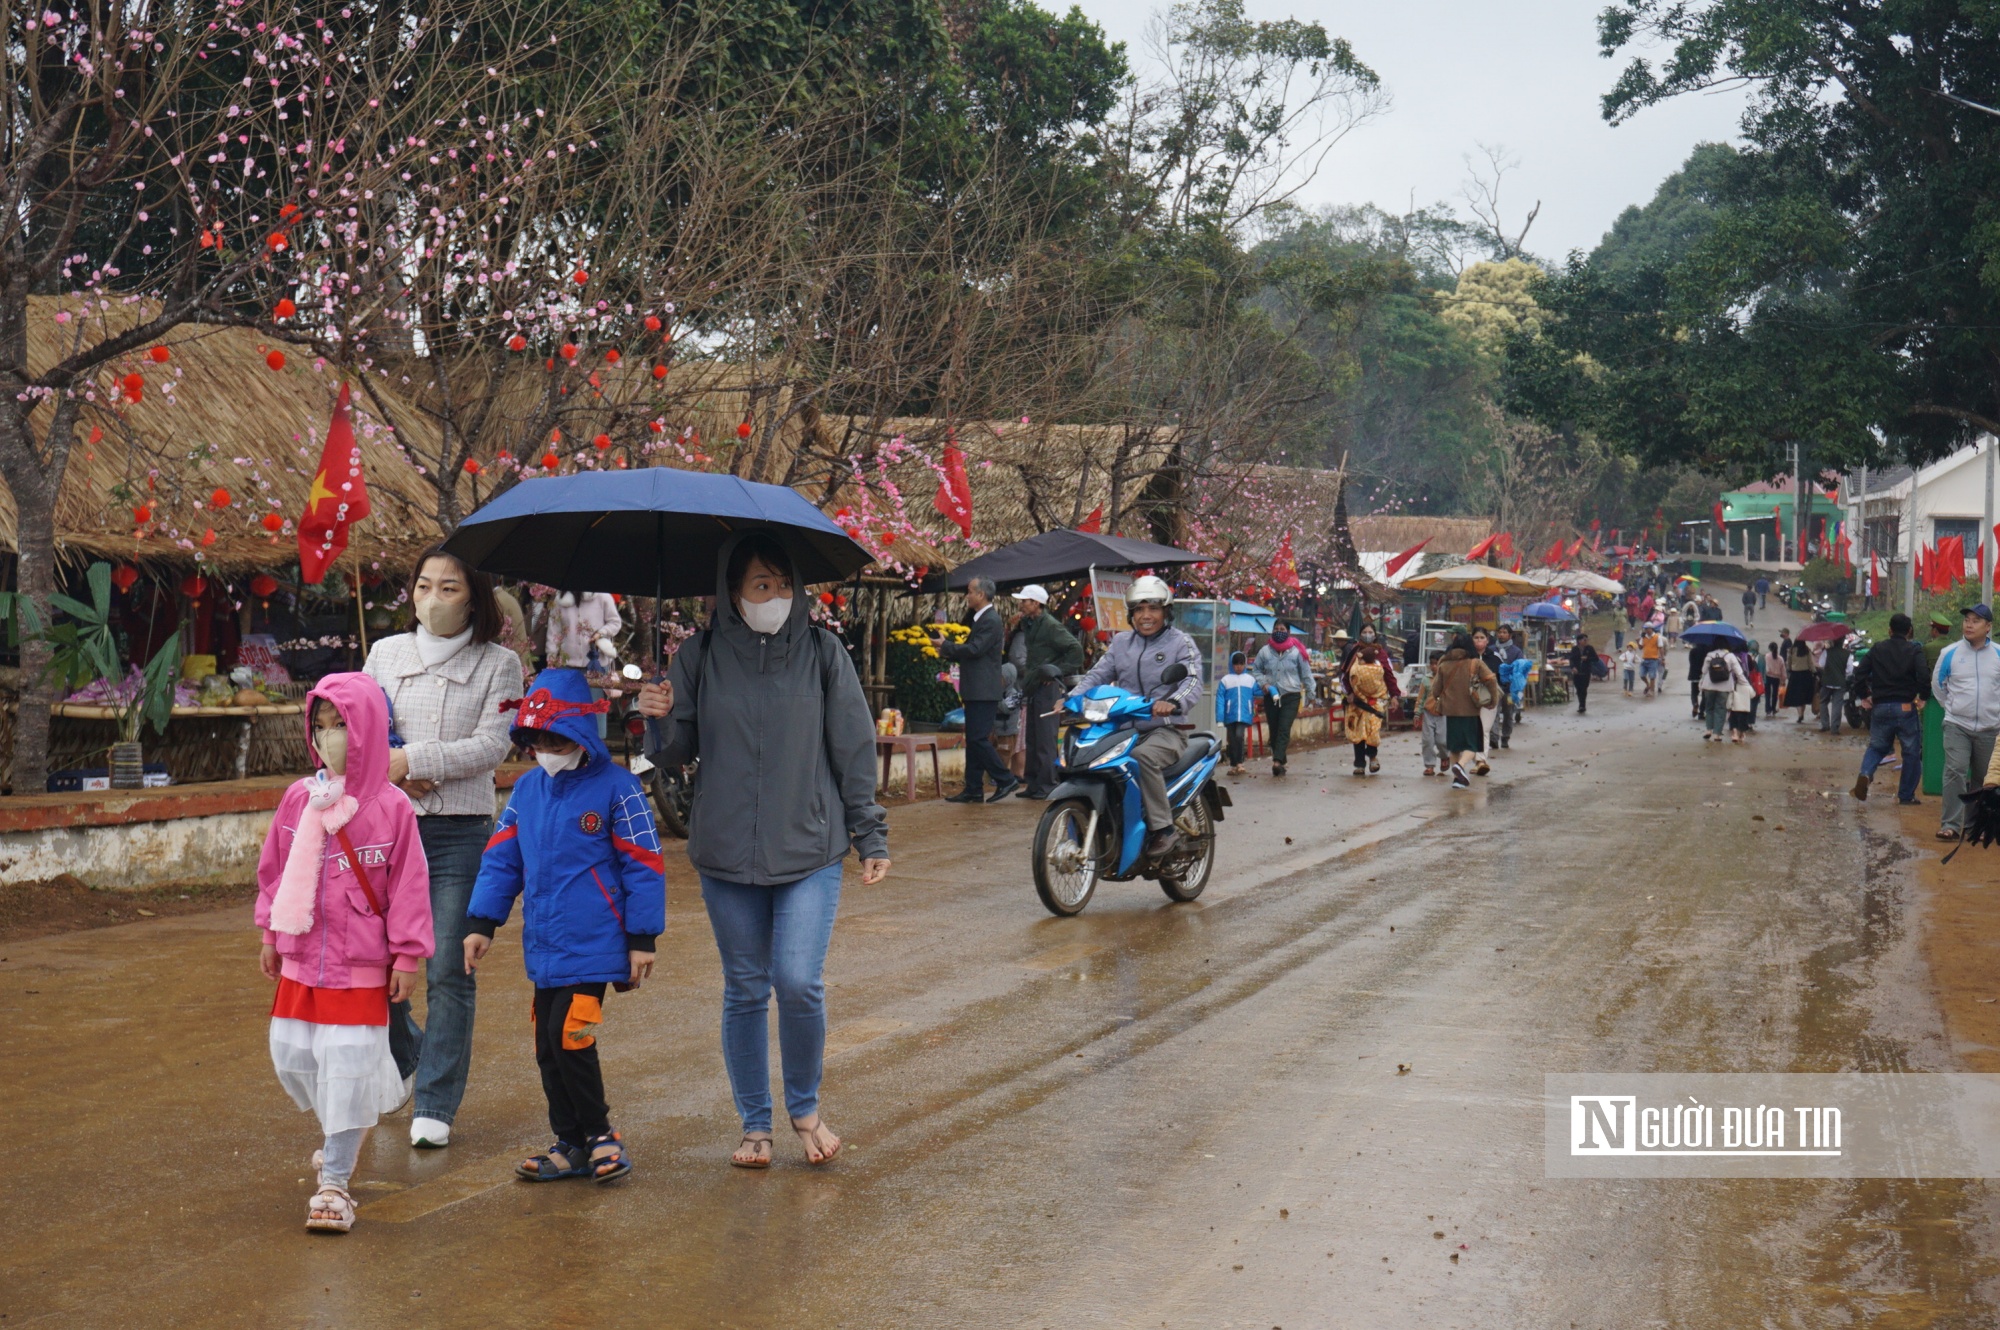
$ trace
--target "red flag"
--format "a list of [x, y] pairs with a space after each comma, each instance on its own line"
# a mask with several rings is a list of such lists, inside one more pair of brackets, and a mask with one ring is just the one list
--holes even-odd
[[306, 503], [297, 525], [299, 560], [304, 582], [311, 584], [321, 583], [330, 564], [347, 549], [350, 524], [369, 516], [370, 506], [360, 455], [352, 425], [349, 386], [343, 381], [318, 468], [312, 480]]
[[934, 497], [934, 508], [941, 515], [956, 524], [966, 538], [970, 538], [972, 531], [972, 499], [965, 467], [964, 455], [954, 442], [947, 442], [942, 461], [943, 477]]
[[1567, 557], [1573, 559], [1577, 557], [1583, 549], [1585, 542], [1583, 537], [1579, 536], [1574, 543], [1569, 549]]
[[1431, 539], [1427, 537], [1390, 559], [1385, 567], [1384, 577], [1394, 577]]
[[1283, 536], [1271, 564], [1270, 575], [1276, 585], [1293, 590], [1299, 589], [1302, 585], [1297, 572], [1291, 535], [1288, 529]]
[[1599, 531], [1600, 527], [1600, 519], [1592, 518], [1589, 524], [1589, 529], [1593, 532]]
[[1076, 529], [1080, 532], [1087, 533], [1101, 533], [1103, 510], [1102, 505], [1098, 505]]
[[1714, 524], [1717, 528], [1726, 529], [1724, 518], [1724, 506], [1719, 499], [1713, 503], [1712, 512]]
[[1474, 546], [1466, 555], [1466, 563], [1476, 562], [1492, 550], [1499, 538], [1498, 534], [1491, 535]]
[[1949, 549], [1944, 553], [1942, 562], [1952, 584], [1966, 580], [1964, 540], [1962, 536], [1951, 536], [1948, 542]]
[[1512, 565], [1511, 571], [1518, 574], [1522, 571], [1523, 563], [1523, 557], [1517, 554]]
[[1592, 528], [1591, 547], [1594, 553], [1600, 549], [1601, 533], [1597, 527], [1597, 522], [1593, 519]]
[[1562, 541], [1559, 537], [1552, 545], [1549, 550], [1544, 556], [1543, 563], [1547, 566], [1552, 567], [1562, 559], [1564, 546]]
[[1867, 589], [1867, 593], [1871, 595], [1878, 594], [1879, 580], [1879, 562], [1877, 553], [1871, 550]]

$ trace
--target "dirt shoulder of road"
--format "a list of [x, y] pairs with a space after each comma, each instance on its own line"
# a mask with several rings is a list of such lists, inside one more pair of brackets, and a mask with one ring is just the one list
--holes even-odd
[[50, 881], [0, 886], [0, 943], [226, 908], [247, 906], [256, 894], [255, 883], [168, 884], [140, 890], [100, 890], [67, 876]]
[[1970, 847], [1948, 864], [1941, 863], [1948, 846], [1936, 841], [1938, 803], [1928, 799], [1918, 807], [1899, 809], [1901, 829], [1918, 856], [1917, 878], [1926, 896], [1926, 922], [1922, 947], [1953, 1048], [1965, 1071], [2000, 1072], [2000, 851]]

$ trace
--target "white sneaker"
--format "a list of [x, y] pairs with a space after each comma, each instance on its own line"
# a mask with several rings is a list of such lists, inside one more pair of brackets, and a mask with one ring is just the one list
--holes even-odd
[[442, 1148], [448, 1145], [451, 1131], [451, 1125], [436, 1119], [419, 1116], [412, 1119], [410, 1137], [412, 1146], [418, 1148]]

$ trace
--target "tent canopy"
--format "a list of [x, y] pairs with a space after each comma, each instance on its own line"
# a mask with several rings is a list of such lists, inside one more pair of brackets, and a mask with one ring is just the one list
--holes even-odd
[[1231, 600], [1230, 605], [1230, 632], [1235, 633], [1258, 633], [1267, 634], [1272, 631], [1275, 621], [1273, 609], [1241, 600]]
[[1106, 570], [1174, 566], [1213, 561], [1211, 557], [1174, 547], [1116, 536], [1058, 528], [988, 552], [960, 565], [943, 578], [928, 578], [923, 589], [963, 591], [974, 577], [989, 577], [1003, 593], [1033, 583], [1084, 577], [1092, 567]]

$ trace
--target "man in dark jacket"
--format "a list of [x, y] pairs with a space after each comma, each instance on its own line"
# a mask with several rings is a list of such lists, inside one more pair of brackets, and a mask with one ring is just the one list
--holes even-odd
[[1037, 674], [1044, 665], [1053, 665], [1066, 677], [1083, 672], [1082, 644], [1047, 610], [1048, 592], [1039, 585], [1029, 585], [1013, 593], [1022, 613], [1018, 633], [1027, 648], [1025, 657], [1027, 708], [1025, 788], [1016, 792], [1017, 798], [1046, 799], [1056, 784], [1057, 755], [1057, 708], [1067, 687], [1062, 679], [1044, 680]]
[[1866, 800], [1874, 771], [1900, 740], [1902, 757], [1898, 795], [1899, 803], [1911, 805], [1919, 802], [1916, 796], [1922, 763], [1921, 711], [1923, 703], [1931, 697], [1931, 680], [1922, 649], [1911, 638], [1912, 620], [1900, 612], [1890, 619], [1891, 638], [1871, 648], [1855, 670], [1856, 687], [1868, 690], [1870, 714], [1870, 740], [1862, 760], [1860, 773], [1851, 793], [1859, 800]]
[[[961, 663], [959, 689], [965, 715], [966, 761], [964, 789], [947, 801], [964, 803], [995, 802], [1012, 794], [1022, 782], [1011, 774], [990, 738], [1003, 690], [1001, 670], [1005, 634], [999, 613], [992, 603], [996, 588], [989, 578], [973, 578], [965, 595], [972, 614], [968, 639], [962, 645], [940, 637], [932, 640], [941, 657]], [[991, 775], [995, 789], [990, 797], [983, 793], [984, 776]]]
[[1706, 656], [1712, 648], [1711, 644], [1704, 640], [1690, 644], [1688, 678], [1690, 685], [1693, 718], [1702, 719], [1701, 677]]

